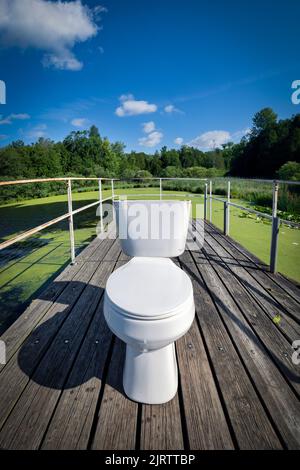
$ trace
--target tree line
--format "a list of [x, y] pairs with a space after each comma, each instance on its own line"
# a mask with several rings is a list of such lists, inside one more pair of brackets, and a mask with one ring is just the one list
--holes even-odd
[[265, 108], [254, 115], [251, 131], [237, 144], [229, 142], [218, 148], [204, 152], [196, 148], [183, 145], [180, 149], [169, 149], [165, 147], [151, 155], [141, 152], [125, 153], [125, 145], [120, 142], [111, 142], [106, 138], [101, 136], [96, 126], [91, 126], [89, 130], [73, 131], [62, 142], [54, 142], [48, 139], [41, 138], [36, 142], [26, 146], [20, 139], [0, 148], [0, 179], [12, 179], [69, 176], [131, 178], [156, 176], [165, 177], [193, 177], [200, 178], [227, 175], [264, 178], [282, 177], [286, 179], [300, 179], [300, 113], [288, 119], [280, 120], [271, 108]]

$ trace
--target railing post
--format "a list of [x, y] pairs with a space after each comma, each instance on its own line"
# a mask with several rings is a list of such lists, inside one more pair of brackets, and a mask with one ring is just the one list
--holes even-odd
[[223, 229], [224, 235], [228, 235], [228, 230], [229, 214], [228, 210], [229, 206], [227, 201], [224, 201], [224, 227]]
[[114, 188], [114, 181], [115, 180], [111, 179], [111, 186], [112, 196], [112, 200], [113, 202], [115, 197]]
[[276, 267], [277, 265], [278, 242], [279, 229], [280, 225], [280, 220], [278, 217], [274, 217], [272, 223], [272, 237], [271, 241], [270, 260], [270, 270], [272, 273], [276, 273], [277, 269]]
[[111, 179], [111, 183], [112, 199], [112, 222], [115, 222], [114, 203], [113, 205], [115, 197], [114, 188], [114, 181], [115, 180]]
[[[230, 206], [228, 203], [227, 208], [227, 235], [229, 235], [230, 231]], [[228, 183], [227, 192], [227, 202], [230, 203], [231, 193], [231, 183], [229, 179]]]
[[71, 179], [68, 179], [67, 186], [68, 184], [68, 190], [67, 195], [68, 193], [68, 206], [69, 218], [68, 216], [69, 226], [70, 245], [71, 255], [71, 263], [74, 264], [75, 262], [75, 250], [74, 231], [73, 218], [72, 197], [72, 186]]
[[102, 192], [102, 181], [100, 177], [99, 182], [99, 203], [100, 201], [99, 207], [100, 219], [100, 223], [101, 233], [105, 232], [104, 231], [103, 218], [103, 208], [102, 199], [103, 201]]
[[204, 220], [207, 220], [207, 194], [208, 186], [206, 182], [205, 184], [204, 201]]
[[277, 217], [277, 211], [278, 201], [278, 197], [279, 185], [277, 181], [275, 180], [273, 183], [273, 194], [272, 211], [272, 216], [273, 218]]
[[161, 177], [159, 181], [160, 183], [160, 200], [162, 200], [162, 181]]
[[273, 192], [272, 215], [272, 231], [271, 238], [270, 261], [270, 271], [274, 274], [276, 271], [277, 260], [278, 244], [278, 238], [279, 232], [280, 220], [277, 216], [278, 196], [279, 185], [277, 181], [274, 181], [273, 186]]
[[209, 221], [212, 222], [212, 180], [210, 180], [209, 187]]

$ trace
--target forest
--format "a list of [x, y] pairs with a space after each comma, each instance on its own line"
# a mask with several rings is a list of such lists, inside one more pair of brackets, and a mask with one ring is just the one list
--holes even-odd
[[[187, 177], [200, 178], [222, 176], [234, 176], [252, 178], [277, 178], [289, 180], [300, 180], [300, 113], [288, 119], [280, 120], [271, 108], [265, 108], [255, 114], [250, 132], [237, 143], [229, 142], [218, 148], [206, 152], [184, 145], [179, 149], [169, 149], [165, 146], [153, 154], [133, 151], [127, 154], [123, 142], [110, 142], [107, 137], [102, 137], [94, 124], [89, 130], [73, 131], [62, 142], [54, 142], [48, 139], [41, 138], [36, 142], [26, 146], [22, 140], [15, 141], [0, 149], [0, 180], [10, 180], [32, 178], [70, 176], [125, 178], [159, 177]], [[50, 194], [54, 187], [49, 186], [43, 190]], [[14, 189], [7, 197], [12, 199], [16, 194]]]

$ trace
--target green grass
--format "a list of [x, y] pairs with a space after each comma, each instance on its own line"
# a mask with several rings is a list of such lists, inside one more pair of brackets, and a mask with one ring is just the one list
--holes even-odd
[[[230, 236], [267, 264], [269, 265], [271, 236], [271, 222], [266, 219], [257, 217], [242, 210], [230, 207]], [[277, 267], [278, 271], [290, 278], [300, 282], [300, 230], [281, 224], [279, 232], [278, 254]], [[223, 229], [223, 204], [217, 201], [213, 201], [213, 211], [212, 222], [221, 229]], [[241, 203], [241, 201], [235, 201], [233, 202]]]
[[[51, 279], [57, 276], [58, 272], [69, 262], [70, 258], [68, 223], [64, 221], [10, 248], [4, 253], [0, 253], [0, 329], [7, 320], [13, 321], [16, 317], [25, 307], [32, 297], [38, 296], [40, 292]], [[67, 212], [67, 201], [65, 195], [59, 195], [0, 206], [0, 215], [1, 223], [0, 236], [2, 241]], [[230, 224], [230, 235], [263, 261], [269, 263], [271, 225], [252, 217], [245, 217], [243, 211], [231, 207]], [[300, 231], [282, 225], [280, 231], [278, 265], [279, 271], [291, 278], [300, 281]], [[78, 251], [88, 243], [96, 235], [96, 226], [99, 220], [96, 216], [96, 206], [74, 217], [76, 250]], [[77, 208], [97, 200], [98, 196], [97, 191], [73, 193], [73, 207]], [[115, 194], [127, 194], [133, 198], [135, 194], [139, 194], [138, 199], [149, 198], [146, 194], [159, 194], [159, 188], [128, 188], [123, 190], [117, 189]], [[222, 229], [223, 225], [223, 203], [213, 201], [213, 223]], [[195, 207], [196, 203], [203, 203], [203, 196], [192, 197], [193, 203], [193, 216], [196, 216]], [[110, 190], [103, 190], [103, 198], [111, 196]], [[176, 196], [183, 199], [186, 193], [177, 191]], [[164, 191], [164, 195], [174, 194], [174, 191]]]

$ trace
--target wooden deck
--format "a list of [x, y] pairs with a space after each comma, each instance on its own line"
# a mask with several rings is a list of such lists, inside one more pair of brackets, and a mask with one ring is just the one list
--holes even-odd
[[[186, 251], [177, 261], [193, 280], [196, 306], [196, 318], [189, 332], [176, 343], [179, 371], [179, 388], [177, 396], [167, 404], [154, 406], [137, 404], [127, 399], [122, 390], [122, 372], [125, 346], [108, 331], [102, 312], [105, 284], [110, 273], [128, 259], [121, 252], [118, 241], [96, 239], [77, 257], [77, 264], [64, 270], [3, 335], [7, 348], [7, 364], [0, 366], [0, 447], [7, 449], [150, 449], [168, 450], [175, 449], [275, 449], [300, 447], [299, 367], [292, 363], [292, 342], [300, 337], [300, 289], [282, 276], [269, 274], [266, 267], [239, 245], [207, 223], [204, 248], [197, 252]], [[278, 324], [272, 320], [278, 313], [281, 319]]]

